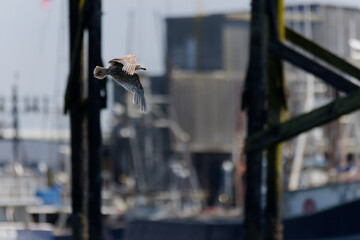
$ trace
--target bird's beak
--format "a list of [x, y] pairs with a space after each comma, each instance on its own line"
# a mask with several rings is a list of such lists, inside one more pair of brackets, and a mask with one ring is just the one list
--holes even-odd
[[141, 67], [141, 69], [146, 71], [146, 68], [145, 67]]

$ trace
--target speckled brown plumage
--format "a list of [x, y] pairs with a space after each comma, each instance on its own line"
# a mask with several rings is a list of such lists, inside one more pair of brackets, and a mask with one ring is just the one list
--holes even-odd
[[134, 71], [139, 69], [146, 70], [145, 68], [137, 64], [136, 65], [136, 60], [135, 55], [132, 54], [113, 59], [109, 61], [110, 67], [103, 67], [97, 66], [94, 70], [94, 76], [99, 79], [102, 79], [106, 77], [106, 75], [111, 75], [112, 79], [127, 90], [133, 94], [133, 102], [139, 107], [141, 111], [146, 112], [147, 108], [144, 94], [144, 90], [140, 81], [140, 76]]

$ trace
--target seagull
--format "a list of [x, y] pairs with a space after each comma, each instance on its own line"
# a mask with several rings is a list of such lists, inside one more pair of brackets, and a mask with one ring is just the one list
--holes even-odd
[[120, 85], [133, 94], [133, 101], [141, 111], [146, 112], [147, 108], [144, 94], [144, 90], [140, 81], [140, 76], [134, 71], [139, 70], [145, 70], [147, 69], [139, 64], [136, 64], [136, 57], [134, 54], [130, 54], [121, 57], [115, 58], [109, 61], [109, 67], [104, 67], [96, 66], [94, 70], [94, 77], [100, 79], [104, 79], [108, 75], [110, 75], [114, 81]]

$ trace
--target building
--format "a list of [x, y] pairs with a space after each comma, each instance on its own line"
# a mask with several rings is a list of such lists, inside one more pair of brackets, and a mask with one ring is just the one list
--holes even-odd
[[[171, 118], [179, 124], [181, 128], [191, 136], [190, 149], [196, 159], [214, 159], [220, 154], [224, 154], [221, 161], [236, 156], [244, 137], [245, 123], [241, 115], [241, 99], [242, 87], [246, 74], [248, 53], [249, 25], [250, 15], [246, 12], [184, 18], [167, 18], [167, 61], [169, 65], [170, 87], [170, 101], [169, 110]], [[310, 4], [286, 6], [285, 19], [286, 25], [336, 54], [356, 64], [355, 56], [353, 47], [349, 44], [351, 39], [360, 39], [360, 9], [332, 5]], [[360, 136], [357, 130], [360, 126], [358, 124], [359, 114], [355, 113], [344, 117], [337, 121], [311, 131], [305, 136], [286, 143], [284, 152], [290, 171], [302, 171], [291, 167], [293, 162], [311, 159], [314, 155], [319, 156], [327, 163], [328, 169], [333, 169], [344, 163], [347, 154], [355, 154], [358, 160], [359, 152], [354, 147], [360, 143]], [[286, 78], [288, 85], [288, 91], [289, 109], [292, 117], [325, 104], [341, 95], [315, 77], [286, 63]], [[308, 186], [326, 183], [322, 182]]]
[[[150, 113], [145, 116], [133, 114], [129, 105], [118, 97], [124, 94], [114, 92], [115, 99], [126, 108], [131, 120], [122, 117], [113, 136], [122, 140], [114, 145], [113, 152], [119, 169], [127, 169], [125, 173], [130, 174], [136, 161], [143, 171], [147, 163], [150, 170], [141, 177], [143, 183], [148, 183], [157, 167], [163, 171], [168, 171], [164, 167], [175, 153], [184, 152], [184, 142], [178, 139], [186, 139], [186, 148], [190, 153], [201, 184], [208, 192], [208, 204], [215, 204], [223, 181], [222, 165], [225, 160], [238, 160], [245, 135], [246, 123], [241, 107], [242, 87], [246, 76], [249, 39], [249, 24], [250, 16], [248, 12], [188, 17], [171, 17], [166, 19], [166, 75], [157, 77], [151, 77], [149, 82], [145, 80], [147, 98], [151, 103]], [[303, 5], [286, 6], [286, 25], [350, 61], [353, 51], [349, 44], [350, 38], [360, 39], [358, 28], [359, 24], [360, 11], [356, 9], [327, 5], [311, 4]], [[355, 145], [360, 141], [360, 135], [355, 131], [348, 130], [355, 127], [357, 115], [353, 114], [344, 121], [335, 124], [340, 130], [337, 134], [347, 140], [335, 142], [340, 138], [327, 136], [322, 127], [312, 131], [303, 139], [298, 138], [285, 144], [284, 156], [288, 159], [285, 163], [291, 173], [295, 155], [307, 164], [309, 159], [319, 159], [329, 162], [329, 141], [340, 146], [341, 142], [346, 143], [343, 149], [339, 148], [339, 153], [356, 153]], [[292, 117], [331, 101], [337, 95], [332, 89], [314, 77], [286, 63], [286, 76], [289, 92], [289, 106]], [[128, 130], [129, 123], [135, 123], [137, 150], [131, 148], [131, 136]], [[325, 183], [305, 183], [299, 187], [314, 186]], [[120, 142], [124, 146], [129, 146], [121, 150], [117, 147]], [[339, 164], [340, 157], [335, 164], [327, 164], [332, 167]], [[149, 163], [153, 158], [157, 163]], [[296, 181], [301, 183], [300, 175]], [[124, 173], [120, 170], [116, 175]], [[161, 121], [168, 117], [167, 122]], [[139, 156], [133, 153], [139, 151]], [[134, 160], [135, 155], [140, 159]], [[157, 147], [157, 150], [149, 150]]]

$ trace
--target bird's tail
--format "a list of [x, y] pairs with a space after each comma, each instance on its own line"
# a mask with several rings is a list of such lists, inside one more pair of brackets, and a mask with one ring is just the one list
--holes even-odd
[[133, 92], [133, 101], [141, 111], [146, 112], [147, 112], [147, 107], [145, 98], [143, 90], [142, 92]]
[[94, 73], [94, 77], [100, 79], [104, 79], [106, 77], [108, 68], [104, 67], [96, 66], [93, 73]]

